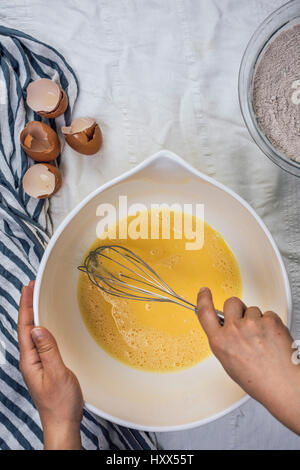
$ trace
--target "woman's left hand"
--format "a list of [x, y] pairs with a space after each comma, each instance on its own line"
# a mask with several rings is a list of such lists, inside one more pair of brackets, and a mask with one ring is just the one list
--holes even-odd
[[65, 365], [62, 359], [55, 339], [47, 329], [42, 327], [34, 327], [33, 320], [33, 300], [34, 280], [28, 286], [23, 288], [20, 303], [18, 325], [18, 335], [20, 351], [20, 368], [25, 382], [40, 415], [44, 433], [44, 449], [81, 449], [80, 426], [83, 409], [83, 398], [80, 386], [76, 377]]

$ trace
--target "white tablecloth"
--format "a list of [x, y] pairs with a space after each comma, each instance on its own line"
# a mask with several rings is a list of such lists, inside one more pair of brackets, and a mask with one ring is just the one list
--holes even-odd
[[[52, 200], [53, 219], [55, 227], [79, 201], [95, 188], [162, 148], [173, 150], [197, 168], [232, 188], [249, 202], [265, 221], [276, 240], [287, 266], [293, 291], [294, 307], [292, 329], [294, 336], [300, 339], [299, 308], [300, 285], [298, 272], [300, 245], [299, 218], [300, 206], [299, 201], [300, 189], [298, 180], [279, 169], [264, 156], [252, 141], [244, 125], [239, 109], [237, 92], [238, 70], [243, 52], [252, 33], [265, 16], [285, 2], [281, 0], [66, 0], [1, 0], [1, 14], [4, 24], [22, 30], [56, 47], [73, 67], [79, 79], [81, 92], [75, 111], [76, 116], [88, 115], [96, 118], [103, 129], [104, 143], [101, 153], [93, 157], [80, 157], [67, 146], [62, 156], [63, 187]], [[160, 446], [167, 449], [300, 449], [300, 439], [281, 425], [258, 404], [251, 399], [242, 407], [223, 418], [194, 430], [157, 435]]]

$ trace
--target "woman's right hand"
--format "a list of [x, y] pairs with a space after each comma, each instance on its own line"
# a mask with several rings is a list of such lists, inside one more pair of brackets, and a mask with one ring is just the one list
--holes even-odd
[[273, 312], [267, 312], [263, 315], [258, 307], [246, 307], [239, 298], [230, 298], [225, 302], [223, 311], [225, 320], [223, 326], [221, 326], [214, 308], [211, 292], [208, 288], [203, 288], [199, 292], [197, 302], [198, 318], [208, 338], [212, 351], [215, 355], [231, 378], [236, 382], [250, 395], [265, 406], [276, 418], [296, 433], [300, 434], [300, 365], [293, 363], [292, 358], [294, 351], [292, 347], [293, 339], [278, 315]]

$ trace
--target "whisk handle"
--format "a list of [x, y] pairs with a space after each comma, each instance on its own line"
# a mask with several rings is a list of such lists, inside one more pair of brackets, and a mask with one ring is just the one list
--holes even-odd
[[224, 324], [224, 315], [221, 311], [217, 310], [216, 309], [217, 317], [218, 315], [220, 325], [223, 326]]
[[[216, 313], [219, 319], [219, 322], [222, 327], [224, 324], [224, 316], [223, 312], [220, 311], [216, 309]], [[195, 312], [197, 315], [197, 307], [195, 307]]]

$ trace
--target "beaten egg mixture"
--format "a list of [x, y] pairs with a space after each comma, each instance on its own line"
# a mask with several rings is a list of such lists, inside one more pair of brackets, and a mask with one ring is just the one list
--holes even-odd
[[[85, 273], [80, 272], [78, 286], [78, 299], [81, 313], [87, 329], [97, 344], [113, 357], [129, 366], [147, 371], [158, 372], [168, 372], [181, 370], [195, 365], [208, 357], [211, 353], [206, 335], [193, 311], [171, 303], [149, 302], [119, 299], [104, 293], [92, 284]], [[186, 243], [190, 241], [184, 237], [177, 239], [171, 227], [171, 239], [163, 239], [161, 230], [158, 240], [150, 239], [151, 214], [149, 209], [149, 239], [119, 239], [118, 234], [122, 220], [108, 230], [118, 235], [114, 240], [101, 240], [97, 238], [89, 249], [87, 254], [101, 245], [117, 244], [130, 249], [150, 265], [173, 290], [192, 303], [196, 303], [197, 294], [200, 287], [207, 286], [212, 290], [215, 307], [222, 310], [224, 302], [229, 296], [242, 296], [242, 282], [239, 268], [236, 258], [220, 234], [204, 222], [204, 243], [202, 248], [197, 250], [186, 250]], [[163, 215], [160, 211], [156, 223], [161, 223]], [[196, 218], [191, 215], [193, 226], [196, 226]], [[131, 217], [125, 221], [129, 227]]]

